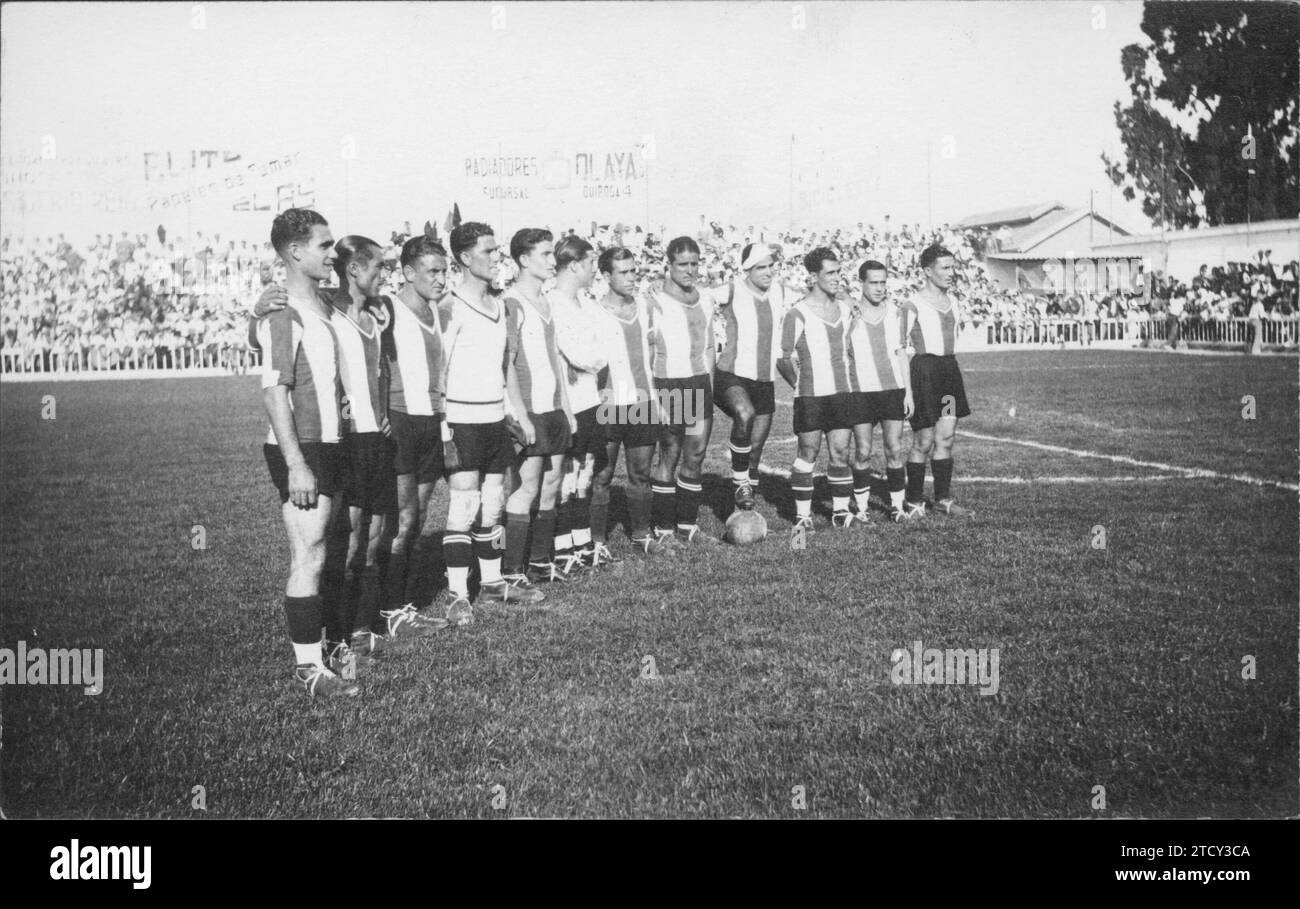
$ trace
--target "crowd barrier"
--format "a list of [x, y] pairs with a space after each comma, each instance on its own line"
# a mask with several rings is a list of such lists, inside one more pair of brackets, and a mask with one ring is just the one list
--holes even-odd
[[[0, 349], [0, 376], [7, 380], [87, 379], [243, 375], [260, 368], [262, 352], [241, 347], [210, 344], [115, 351], [99, 348], [70, 351], [56, 349], [31, 351], [9, 348]], [[1162, 315], [1138, 320], [1103, 319], [1090, 322], [1073, 319], [986, 321], [965, 330], [957, 349], [967, 351], [995, 348], [1058, 348], [1064, 346], [1134, 347], [1168, 343], [1170, 324]], [[1179, 338], [1187, 344], [1247, 348], [1253, 341], [1252, 321], [1246, 318], [1204, 321], [1196, 317], [1182, 320]], [[1283, 350], [1300, 345], [1300, 316], [1281, 320], [1264, 319], [1259, 324], [1262, 349]]]

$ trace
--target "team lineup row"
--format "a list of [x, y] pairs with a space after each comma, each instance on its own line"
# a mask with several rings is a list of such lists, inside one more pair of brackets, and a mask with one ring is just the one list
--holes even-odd
[[[508, 248], [519, 275], [503, 294], [494, 290], [502, 255], [491, 227], [470, 221], [451, 231], [449, 249], [423, 235], [406, 242], [399, 261], [405, 283], [394, 297], [379, 295], [385, 266], [380, 244], [355, 234], [335, 241], [323, 216], [311, 209], [290, 209], [275, 217], [270, 239], [286, 270], [285, 286], [265, 289], [250, 325], [250, 342], [263, 349], [263, 400], [271, 423], [263, 453], [279, 495], [292, 558], [283, 603], [296, 660], [295, 678], [310, 695], [356, 695], [356, 670], [382, 651], [473, 621], [469, 574], [477, 562], [480, 602], [539, 604], [547, 598], [540, 588], [619, 561], [606, 544], [610, 488], [621, 452], [625, 462], [628, 536], [638, 557], [656, 558], [720, 543], [698, 527], [702, 470], [715, 405], [731, 419], [730, 454], [736, 508], [753, 510], [760, 463], [775, 411], [777, 374], [794, 389], [794, 427], [799, 448], [790, 473], [798, 534], [812, 530], [813, 466], [826, 441], [833, 528], [847, 530], [868, 522], [869, 462], [874, 425], [882, 426], [891, 521], [920, 519], [927, 460], [934, 476], [934, 509], [948, 516], [968, 514], [950, 495], [956, 420], [970, 413], [954, 351], [962, 314], [946, 292], [955, 260], [946, 249], [933, 245], [920, 256], [927, 285], [900, 305], [887, 300], [887, 268], [873, 259], [860, 264], [861, 301], [841, 300], [841, 264], [829, 248], [812, 249], [803, 259], [814, 286], [794, 304], [773, 277], [773, 252], [761, 243], [743, 249], [743, 279], [712, 291], [696, 286], [701, 251], [689, 236], [668, 243], [663, 286], [638, 294], [635, 256], [619, 246], [599, 253], [585, 240], [528, 227], [514, 234]], [[430, 512], [431, 492], [442, 477], [450, 500], [444, 522]], [[598, 269], [610, 288], [599, 300], [588, 291]], [[913, 427], [911, 451], [902, 449], [904, 419]], [[448, 265], [456, 263], [460, 283], [448, 290]], [[443, 569], [448, 589], [434, 600]], [[335, 273], [338, 288], [321, 287]]]

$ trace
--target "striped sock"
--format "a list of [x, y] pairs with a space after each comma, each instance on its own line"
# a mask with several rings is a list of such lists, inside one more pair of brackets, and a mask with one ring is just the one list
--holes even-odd
[[831, 493], [833, 511], [839, 512], [848, 510], [850, 498], [853, 491], [853, 486], [851, 470], [847, 465], [830, 465], [828, 469], [828, 483]]
[[697, 480], [693, 481], [678, 477], [677, 481], [676, 512], [676, 525], [679, 530], [689, 530], [697, 526], [698, 512], [702, 497], [702, 484]]
[[813, 465], [796, 459], [791, 474], [790, 482], [795, 501], [797, 518], [802, 518], [810, 516], [814, 485], [812, 473]]
[[473, 548], [469, 532], [448, 530], [443, 536], [443, 545], [444, 559], [448, 568], [449, 589], [454, 596], [468, 597], [468, 576], [473, 557]]
[[505, 529], [499, 524], [487, 529], [477, 524], [472, 534], [472, 548], [479, 565], [481, 583], [486, 584], [501, 581], [502, 553], [500, 546]]
[[750, 445], [739, 446], [731, 441], [730, 446], [733, 484], [738, 487], [749, 483], [750, 469], [749, 459], [752, 448]]

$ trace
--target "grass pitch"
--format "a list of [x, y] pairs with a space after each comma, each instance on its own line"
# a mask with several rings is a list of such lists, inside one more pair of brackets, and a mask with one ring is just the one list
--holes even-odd
[[[961, 356], [973, 413], [957, 442], [955, 493], [977, 516], [835, 533], [821, 515], [804, 551], [789, 548], [790, 497], [781, 478], [765, 478], [760, 505], [772, 533], [761, 545], [649, 565], [633, 560], [553, 593], [551, 611], [481, 610], [478, 623], [390, 657], [362, 678], [363, 696], [351, 702], [312, 702], [290, 684], [291, 657], [280, 606], [288, 552], [260, 449], [266, 426], [255, 378], [5, 385], [0, 393], [0, 646], [104, 648], [105, 686], [97, 697], [72, 687], [3, 687], [2, 807], [9, 817], [732, 817], [911, 817], [1280, 816], [1297, 812], [1297, 492], [1297, 453], [1296, 360], [1116, 352], [1004, 352]], [[891, 653], [918, 640], [930, 648], [998, 648], [999, 692], [986, 697], [970, 685], [893, 685]], [[728, 509], [727, 418], [714, 426], [702, 525], [717, 534]], [[780, 405], [765, 463], [789, 468], [791, 407]], [[612, 545], [628, 555], [616, 499]], [[55, 395], [55, 420], [42, 419], [44, 395]], [[207, 812], [193, 809], [194, 786], [204, 786]], [[207, 549], [193, 549], [195, 524], [203, 526]], [[1105, 527], [1106, 549], [1094, 549], [1095, 526]], [[1183, 467], [1239, 477], [1190, 477]], [[1243, 678], [1243, 658], [1253, 657], [1254, 679]]]

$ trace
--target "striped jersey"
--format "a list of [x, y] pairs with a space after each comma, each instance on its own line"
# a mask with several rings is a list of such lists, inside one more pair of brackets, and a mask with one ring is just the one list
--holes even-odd
[[595, 318], [600, 305], [588, 294], [580, 289], [576, 300], [556, 290], [551, 290], [546, 297], [550, 305], [555, 328], [557, 343], [571, 407], [577, 413], [599, 405], [601, 400], [596, 375], [607, 363], [605, 348], [600, 344]]
[[725, 335], [724, 345], [717, 363], [718, 369], [755, 381], [774, 381], [775, 364], [781, 355], [781, 321], [784, 314], [784, 298], [779, 282], [775, 282], [764, 297], [755, 294], [745, 282], [739, 280], [723, 291], [730, 299], [730, 304], [724, 302], [727, 297], [719, 297], [718, 302], [723, 318]]
[[794, 355], [798, 360], [796, 395], [803, 397], [826, 396], [855, 390], [856, 377], [852, 375], [849, 350], [849, 329], [850, 317], [843, 307], [837, 306], [837, 318], [832, 322], [827, 322], [815, 313], [806, 298], [791, 308], [783, 320], [782, 333], [782, 357], [789, 358]]
[[877, 306], [866, 303], [858, 304], [859, 314], [851, 321], [850, 336], [850, 354], [853, 365], [857, 391], [876, 392], [904, 388], [904, 379], [898, 361], [897, 351], [903, 346], [899, 308], [889, 300]]
[[443, 406], [443, 340], [441, 323], [437, 309], [427, 304], [431, 324], [426, 323], [401, 300], [384, 298], [386, 311], [392, 314], [387, 334], [386, 354], [390, 362], [391, 382], [389, 405], [391, 410], [412, 415], [427, 416], [441, 413]]
[[713, 307], [711, 295], [702, 292], [695, 304], [684, 304], [661, 290], [655, 293], [649, 302], [650, 340], [654, 349], [653, 374], [656, 379], [669, 378], [677, 379], [711, 374], [710, 354], [713, 343]]
[[561, 410], [563, 406], [560, 382], [562, 376], [553, 313], [544, 318], [537, 307], [515, 288], [506, 292], [502, 300], [506, 312], [508, 333], [511, 339], [511, 349], [524, 405], [528, 413], [538, 414]]
[[612, 406], [626, 406], [653, 399], [652, 355], [649, 326], [649, 307], [645, 298], [637, 295], [635, 309], [628, 319], [620, 318], [598, 303], [593, 320], [599, 341], [606, 354], [608, 362], [608, 380], [603, 397]]
[[343, 407], [344, 427], [347, 432], [372, 433], [380, 431], [379, 422], [385, 414], [380, 392], [381, 362], [381, 328], [372, 316], [363, 311], [360, 323], [344, 312], [332, 307], [330, 319], [338, 345], [340, 377], [344, 393]]
[[506, 316], [503, 300], [489, 296], [485, 303], [496, 310], [479, 309], [452, 291], [439, 306], [443, 335], [446, 377], [446, 420], [450, 423], [489, 423], [503, 420], [505, 416], [505, 369], [507, 344]]
[[900, 308], [900, 322], [902, 334], [917, 355], [929, 354], [945, 356], [954, 356], [959, 312], [956, 301], [949, 298], [950, 306], [946, 313], [936, 309], [917, 295], [904, 302]]
[[[341, 437], [339, 372], [335, 331], [329, 319], [320, 313], [317, 302], [295, 296], [291, 291], [288, 306], [261, 319], [257, 326], [258, 341], [264, 353], [262, 385], [263, 389], [282, 385], [290, 388], [289, 399], [298, 442], [338, 443]], [[273, 428], [268, 431], [267, 443], [278, 444]]]

